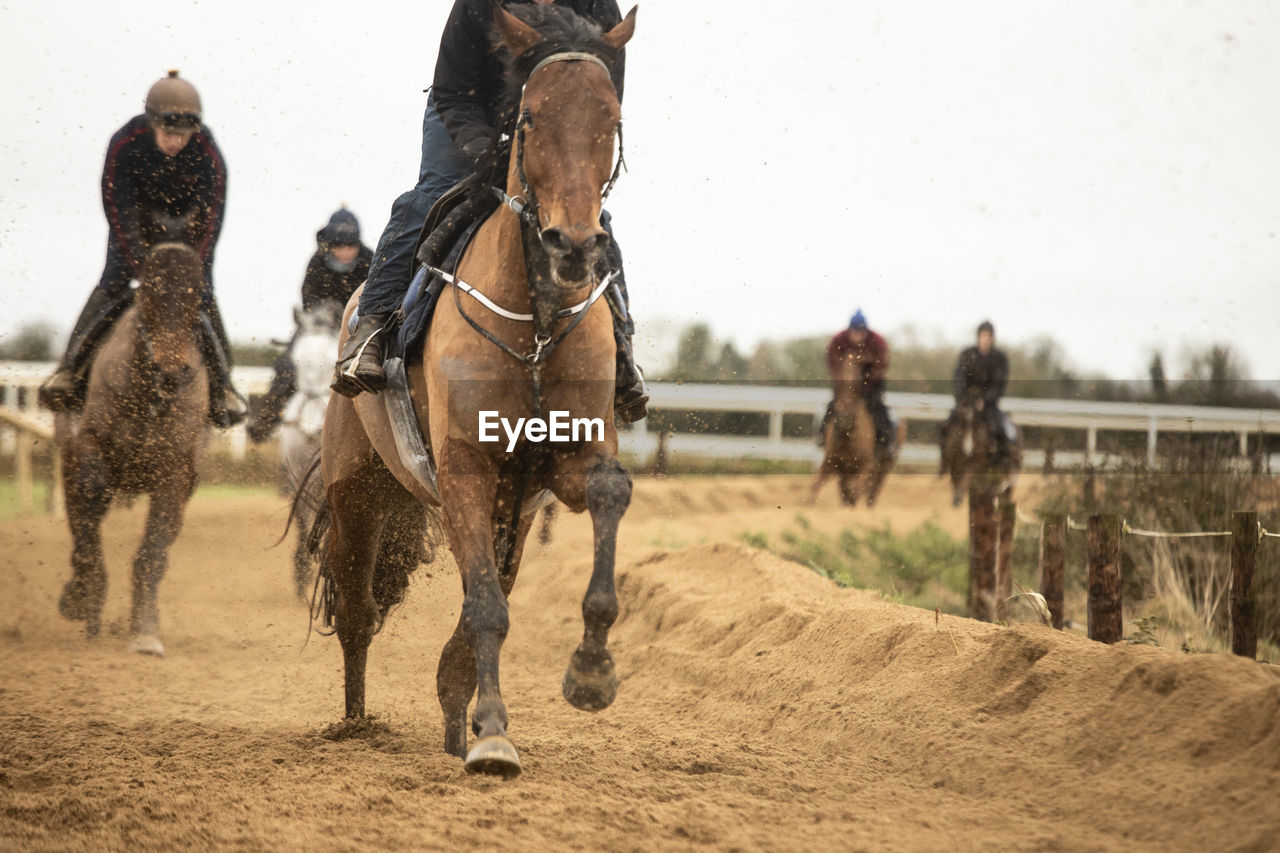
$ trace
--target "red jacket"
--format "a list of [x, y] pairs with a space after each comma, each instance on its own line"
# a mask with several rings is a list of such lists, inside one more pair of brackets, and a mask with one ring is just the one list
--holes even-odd
[[866, 338], [860, 346], [855, 344], [846, 330], [834, 335], [827, 348], [827, 365], [832, 378], [836, 377], [839, 363], [846, 358], [854, 358], [860, 362], [864, 384], [869, 390], [878, 391], [882, 390], [885, 376], [890, 363], [889, 348], [884, 338], [873, 331], [868, 330]]

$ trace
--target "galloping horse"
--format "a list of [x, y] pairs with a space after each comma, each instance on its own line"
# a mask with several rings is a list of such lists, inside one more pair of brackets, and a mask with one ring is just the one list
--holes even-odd
[[813, 503], [826, 479], [838, 474], [841, 498], [844, 504], [854, 506], [865, 491], [867, 506], [873, 505], [886, 477], [896, 461], [896, 448], [902, 443], [891, 439], [889, 447], [877, 447], [874, 424], [862, 392], [863, 385], [861, 367], [855, 359], [846, 358], [841, 361], [834, 383], [834, 399], [831, 416], [823, 426], [824, 457], [812, 485], [809, 502]]
[[319, 451], [332, 371], [332, 354], [337, 344], [343, 306], [336, 302], [325, 301], [308, 311], [294, 310], [298, 330], [288, 353], [294, 367], [296, 391], [286, 403], [282, 415], [279, 437], [280, 459], [283, 487], [291, 495], [305, 487], [311, 493], [297, 503], [296, 521], [299, 537], [294, 553], [294, 578], [298, 594], [303, 596], [310, 584], [313, 561], [306, 540], [314, 519], [314, 508], [324, 500], [320, 480], [306, 478]]
[[1020, 437], [1010, 443], [1009, 451], [1004, 458], [997, 458], [995, 451], [995, 440], [982, 417], [973, 405], [958, 406], [946, 426], [942, 442], [942, 474], [949, 474], [953, 491], [952, 500], [953, 506], [959, 506], [971, 488], [976, 488], [995, 496], [1012, 494], [1022, 464], [1022, 447]]
[[[386, 395], [331, 396], [323, 433], [322, 466], [331, 526], [324, 563], [332, 582], [333, 618], [344, 656], [346, 718], [365, 714], [365, 672], [369, 643], [422, 556], [426, 507], [436, 507], [460, 572], [464, 594], [460, 621], [441, 653], [436, 687], [444, 716], [444, 749], [465, 760], [468, 770], [514, 775], [520, 772], [519, 756], [507, 736], [508, 715], [499, 688], [499, 655], [509, 627], [507, 597], [512, 591], [536, 501], [527, 498], [547, 489], [573, 512], [590, 511], [595, 532], [594, 565], [583, 606], [584, 638], [571, 657], [561, 688], [567, 701], [584, 710], [602, 710], [614, 700], [618, 682], [606, 639], [618, 612], [614, 574], [617, 528], [630, 499], [631, 479], [616, 458], [617, 436], [612, 414], [616, 351], [608, 305], [596, 301], [609, 282], [599, 271], [610, 238], [600, 225], [602, 199], [612, 181], [621, 110], [608, 67], [635, 30], [635, 10], [608, 33], [557, 5], [523, 6], [514, 14], [495, 6], [496, 28], [511, 57], [509, 82], [519, 103], [506, 180], [507, 202], [484, 221], [458, 265], [452, 298], [441, 298], [420, 360], [407, 367], [407, 382], [438, 486], [422, 482], [398, 454]], [[480, 425], [481, 412], [496, 412], [510, 423], [560, 412], [601, 423], [589, 441], [541, 442], [531, 426], [509, 452], [507, 439], [485, 440]], [[467, 707], [479, 688], [471, 727], [478, 740], [467, 750]]]
[[159, 635], [157, 588], [167, 566], [167, 551], [181, 529], [185, 508], [197, 484], [197, 469], [205, 448], [209, 385], [201, 356], [199, 324], [200, 294], [204, 285], [202, 260], [190, 244], [175, 239], [193, 232], [190, 220], [158, 221], [149, 223], [153, 234], [134, 304], [123, 314], [104, 343], [92, 367], [83, 412], [69, 421], [69, 434], [60, 437], [66, 458], [64, 478], [68, 518], [73, 539], [72, 574], [59, 599], [59, 611], [68, 619], [85, 621], [88, 637], [99, 635], [107, 580], [99, 528], [114, 497], [150, 494], [150, 502], [145, 534], [133, 564], [133, 599], [130, 622], [133, 651], [161, 655], [164, 650]]

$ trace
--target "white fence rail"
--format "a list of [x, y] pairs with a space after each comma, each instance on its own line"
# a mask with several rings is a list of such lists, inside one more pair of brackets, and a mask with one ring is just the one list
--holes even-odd
[[[1045, 399], [1005, 398], [1001, 406], [1021, 427], [1052, 428], [1083, 434], [1084, 451], [1056, 450], [1054, 460], [1058, 466], [1107, 462], [1098, 452], [1099, 431], [1145, 433], [1148, 459], [1154, 462], [1160, 434], [1226, 433], [1238, 436], [1242, 455], [1252, 434], [1280, 435], [1280, 411]], [[667, 448], [670, 455], [818, 462], [822, 455], [811, 437], [785, 437], [782, 423], [788, 414], [821, 418], [831, 394], [827, 389], [752, 385], [653, 383], [651, 387], [651, 408], [663, 410], [767, 414], [768, 435], [754, 436], [675, 433], [668, 437]], [[52, 416], [36, 406], [36, 390], [53, 369], [52, 363], [0, 362], [0, 406], [19, 410], [29, 422], [52, 428]], [[949, 395], [889, 392], [885, 398], [900, 422], [942, 422], [952, 407]], [[642, 422], [620, 434], [622, 449], [639, 458], [649, 458], [657, 449], [660, 437]], [[245, 395], [265, 393], [273, 374], [269, 367], [236, 367], [233, 375], [236, 386]], [[901, 461], [929, 466], [938, 462], [938, 449], [935, 445], [909, 443], [902, 449]], [[243, 454], [246, 438], [242, 427], [222, 432], [217, 439], [236, 456]], [[0, 425], [0, 452], [14, 453], [18, 428]], [[1029, 450], [1024, 461], [1028, 469], [1044, 465], [1044, 451]], [[1280, 470], [1280, 453], [1269, 456], [1270, 470]]]
[[[1241, 454], [1246, 454], [1250, 434], [1280, 434], [1280, 410], [1266, 410], [1019, 398], [1005, 398], [1000, 406], [1022, 427], [1052, 428], [1083, 433], [1084, 451], [1055, 451], [1055, 465], [1104, 464], [1108, 461], [1097, 452], [1099, 431], [1134, 432], [1145, 434], [1148, 461], [1154, 463], [1160, 434], [1226, 433], [1238, 436]], [[651, 387], [651, 409], [749, 413], [768, 413], [769, 435], [759, 437], [674, 433], [667, 440], [668, 453], [720, 458], [744, 458], [819, 462], [822, 453], [810, 437], [785, 438], [782, 423], [785, 415], [809, 415], [820, 420], [831, 395], [828, 389], [746, 385], [654, 383]], [[942, 422], [954, 403], [949, 395], [896, 392], [886, 392], [886, 402], [900, 422]], [[659, 434], [645, 430], [643, 422], [621, 436], [622, 449], [645, 459], [657, 450]], [[908, 443], [902, 450], [901, 461], [913, 464], [937, 464], [939, 451], [936, 445]], [[1024, 462], [1027, 468], [1044, 466], [1045, 452], [1039, 449], [1027, 451]], [[1280, 470], [1280, 454], [1270, 455], [1271, 470]]]

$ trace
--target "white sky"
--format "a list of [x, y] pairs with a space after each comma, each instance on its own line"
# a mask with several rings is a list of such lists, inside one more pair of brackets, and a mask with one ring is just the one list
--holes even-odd
[[[630, 47], [624, 112], [629, 166], [609, 204], [626, 257], [633, 304], [651, 362], [676, 329], [700, 319], [747, 350], [759, 339], [834, 332], [861, 305], [875, 328], [891, 331], [913, 323], [928, 341], [965, 342], [980, 319], [991, 317], [1005, 342], [1052, 335], [1085, 373], [1141, 378], [1154, 347], [1177, 369], [1184, 346], [1228, 341], [1258, 378], [1280, 379], [1280, 4], [1266, 0], [1131, 0], [764, 3], [759, 0], [648, 1]], [[375, 244], [394, 198], [416, 180], [422, 108], [449, 0], [422, 2], [127, 2], [87, 6], [8, 2], [0, 10], [7, 46], [0, 59], [0, 286], [4, 292], [0, 335], [42, 318], [68, 329], [100, 272], [107, 239], [98, 186], [107, 139], [140, 108], [148, 86], [172, 66], [195, 83], [229, 167], [229, 201], [213, 276], [229, 332], [237, 341], [286, 335], [315, 232], [342, 201], [360, 217], [366, 244]]]

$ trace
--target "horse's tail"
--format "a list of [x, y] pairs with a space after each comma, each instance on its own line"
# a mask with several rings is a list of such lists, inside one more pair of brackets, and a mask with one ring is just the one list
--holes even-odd
[[375, 633], [381, 630], [391, 612], [404, 601], [411, 574], [420, 566], [433, 562], [438, 548], [444, 537], [439, 510], [423, 506], [414, 500], [392, 510], [384, 525], [372, 578], [373, 593], [379, 612]]
[[[391, 511], [384, 525], [372, 578], [373, 593], [378, 609], [378, 618], [375, 633], [380, 632], [390, 613], [404, 601], [411, 575], [419, 566], [433, 562], [444, 536], [439, 511], [412, 501]], [[327, 545], [332, 521], [327, 494], [312, 485], [319, 473], [318, 455], [302, 479], [295, 497], [291, 518], [302, 501], [314, 512], [314, 518], [303, 545], [305, 552], [317, 567], [309, 609], [309, 626], [325, 636], [335, 631], [336, 589]]]

